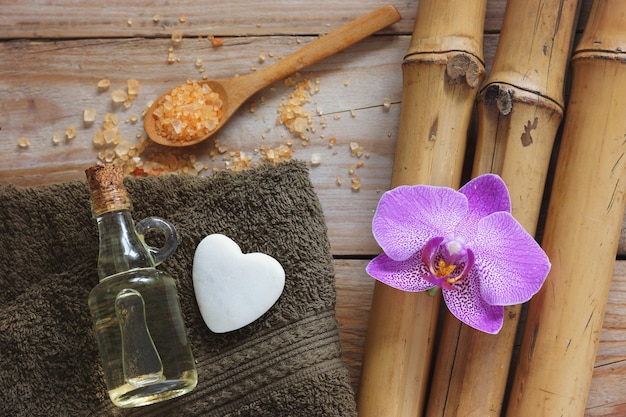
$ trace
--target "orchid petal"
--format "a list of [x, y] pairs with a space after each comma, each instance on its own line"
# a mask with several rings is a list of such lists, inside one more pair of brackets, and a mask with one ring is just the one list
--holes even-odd
[[426, 274], [426, 268], [421, 259], [421, 253], [418, 252], [415, 256], [403, 261], [395, 261], [383, 253], [372, 259], [366, 267], [366, 272], [372, 277], [385, 284], [401, 290], [413, 292], [424, 291], [435, 286], [423, 278]]
[[464, 280], [454, 285], [452, 289], [442, 291], [444, 300], [450, 312], [462, 322], [474, 328], [490, 334], [495, 334], [499, 332], [503, 325], [504, 311], [504, 307], [491, 305], [481, 297], [479, 272], [474, 268]]
[[375, 239], [386, 254], [391, 258], [398, 261], [406, 260], [420, 250], [428, 240], [435, 236], [446, 236], [453, 232], [458, 224], [466, 217], [468, 204], [467, 199], [464, 195], [449, 188], [420, 185], [418, 186], [400, 186], [385, 193], [380, 200], [372, 222], [372, 229]]
[[476, 256], [476, 261], [475, 265], [482, 275], [481, 284], [481, 295], [488, 304], [504, 306], [523, 303], [529, 300], [541, 287], [550, 269], [550, 263], [548, 257], [538, 244], [510, 214], [505, 212], [496, 212], [482, 219], [479, 223], [478, 229], [473, 248]]
[[467, 216], [456, 231], [456, 235], [465, 237], [469, 242], [475, 234], [478, 226], [478, 222], [484, 217], [495, 212], [502, 211], [511, 212], [511, 206], [510, 196], [505, 183], [500, 177], [494, 174], [484, 174], [473, 179], [458, 190], [468, 198], [468, 212]]

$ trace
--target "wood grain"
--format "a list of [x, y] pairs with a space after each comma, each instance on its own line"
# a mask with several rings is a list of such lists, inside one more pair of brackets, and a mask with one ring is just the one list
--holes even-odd
[[[108, 1], [104, 7], [102, 2], [91, 0], [78, 2], [70, 0], [51, 1], [37, 0], [18, 2], [1, 0], [2, 13], [0, 20], [0, 37], [5, 39], [28, 38], [93, 38], [126, 37], [169, 37], [173, 28], [182, 26], [178, 17], [185, 16], [184, 32], [190, 36], [202, 36], [213, 35], [223, 37], [240, 36], [289, 35], [315, 35], [327, 33], [330, 29], [386, 4], [392, 4], [397, 7], [403, 17], [400, 23], [389, 29], [386, 33], [411, 34], [418, 1], [410, 0], [405, 2], [373, 0], [335, 2], [325, 1], [314, 3], [304, 0], [281, 0], [264, 3], [261, 9], [257, 1], [247, 0], [196, 2], [191, 0], [167, 1]], [[506, 0], [489, 0], [485, 22], [486, 32], [496, 32], [500, 30]], [[161, 18], [154, 22], [155, 14]]]
[[626, 321], [624, 317], [624, 307], [626, 303], [626, 261], [618, 261], [615, 268], [604, 321], [603, 329], [600, 338], [600, 344], [598, 349], [586, 412], [587, 416], [593, 417], [606, 416], [616, 417], [626, 415], [626, 405], [623, 400], [625, 394], [614, 391], [610, 387], [622, 387], [626, 378], [626, 351], [622, 345], [626, 339]]

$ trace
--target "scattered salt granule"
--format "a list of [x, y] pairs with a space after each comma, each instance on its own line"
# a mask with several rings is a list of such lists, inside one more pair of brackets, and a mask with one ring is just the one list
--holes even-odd
[[109, 79], [100, 79], [102, 80], [98, 81], [97, 85], [100, 90], [105, 90], [109, 88], [111, 83]]
[[66, 128], [65, 133], [65, 135], [67, 139], [68, 140], [72, 140], [76, 137], [77, 133], [75, 126], [72, 124], [71, 124]]
[[130, 144], [129, 142], [125, 140], [121, 140], [120, 143], [118, 143], [114, 149], [115, 153], [116, 153], [117, 157], [121, 158], [125, 155], [127, 155], [130, 149]]
[[383, 101], [383, 109], [386, 111], [390, 110], [391, 104], [391, 99], [387, 98], [384, 98]]
[[138, 80], [134, 79], [128, 79], [127, 82], [127, 92], [130, 97], [135, 97], [138, 95], [139, 91], [140, 84]]
[[52, 135], [52, 141], [53, 145], [57, 145], [61, 143], [62, 137], [60, 133], [56, 132]]
[[361, 185], [361, 180], [359, 176], [355, 174], [351, 176], [351, 188], [353, 191], [357, 191], [360, 189]]
[[24, 137], [19, 137], [17, 141], [17, 144], [19, 148], [23, 148], [24, 149], [29, 147], [30, 146], [30, 142], [28, 138]]
[[84, 109], [83, 114], [83, 121], [85, 125], [89, 125], [93, 123], [95, 121], [96, 117], [96, 109], [94, 108], [89, 108], [89, 107]]
[[117, 104], [125, 102], [129, 98], [127, 93], [123, 90], [119, 89], [115, 89], [117, 90], [112, 91], [111, 96], [113, 102]]
[[94, 133], [92, 140], [92, 141], [95, 145], [102, 146], [106, 144], [103, 132], [99, 130], [96, 130]]
[[171, 41], [173, 45], [180, 45], [182, 41], [183, 37], [183, 32], [179, 30], [174, 30], [172, 33], [171, 37]]
[[351, 156], [359, 158], [363, 155], [364, 151], [363, 147], [356, 142], [350, 142], [349, 146], [351, 152]]
[[321, 162], [321, 154], [319, 153], [313, 153], [311, 156], [311, 165], [314, 166], [318, 166]]

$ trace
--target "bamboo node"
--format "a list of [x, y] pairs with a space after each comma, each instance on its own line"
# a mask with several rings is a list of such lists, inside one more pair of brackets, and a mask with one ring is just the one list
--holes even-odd
[[507, 115], [511, 113], [513, 105], [513, 94], [512, 90], [507, 88], [503, 88], [500, 84], [491, 84], [485, 88], [484, 99], [486, 105], [491, 106], [496, 106], [502, 115]]
[[459, 83], [465, 81], [469, 87], [473, 88], [477, 87], [480, 82], [483, 73], [482, 69], [482, 65], [478, 62], [476, 58], [466, 54], [461, 53], [453, 56], [448, 60], [446, 67], [446, 73], [453, 83]]

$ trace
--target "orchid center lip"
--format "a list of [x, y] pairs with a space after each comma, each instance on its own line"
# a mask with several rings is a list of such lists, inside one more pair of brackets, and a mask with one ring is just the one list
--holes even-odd
[[440, 287], [446, 289], [453, 289], [455, 284], [461, 281], [468, 275], [469, 271], [474, 265], [474, 254], [465, 244], [463, 240], [458, 238], [447, 239], [442, 237], [434, 237], [427, 242], [422, 253], [422, 259], [427, 268], [428, 272], [427, 280]]

